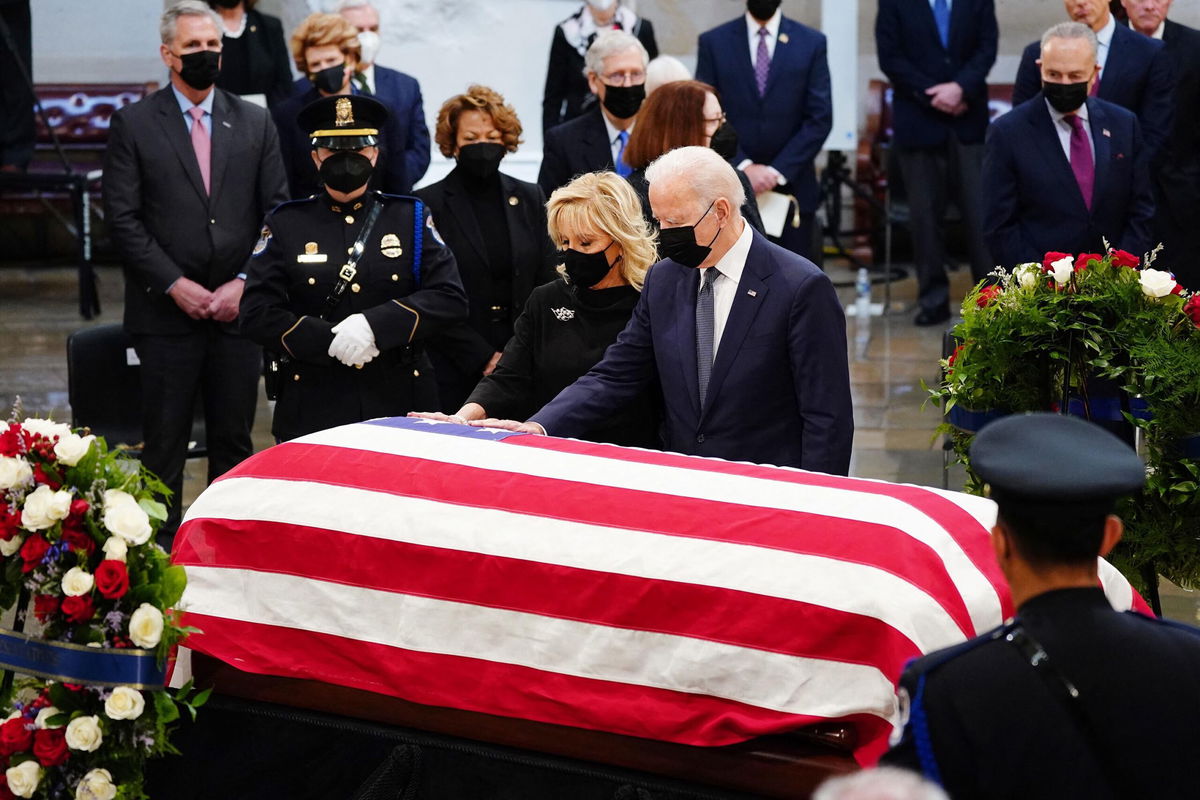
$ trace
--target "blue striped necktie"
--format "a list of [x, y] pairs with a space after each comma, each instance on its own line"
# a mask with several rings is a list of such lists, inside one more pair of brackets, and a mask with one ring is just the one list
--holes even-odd
[[622, 177], [628, 177], [633, 171], [631, 167], [625, 162], [623, 157], [630, 134], [626, 131], [620, 131], [618, 135], [619, 144], [617, 156], [615, 164], [615, 171]]
[[713, 284], [719, 272], [714, 266], [705, 270], [697, 301], [696, 312], [696, 335], [698, 382], [700, 404], [703, 409], [714, 358], [714, 297]]
[[950, 19], [948, 0], [934, 0], [933, 12], [939, 36], [943, 47], [948, 47]]

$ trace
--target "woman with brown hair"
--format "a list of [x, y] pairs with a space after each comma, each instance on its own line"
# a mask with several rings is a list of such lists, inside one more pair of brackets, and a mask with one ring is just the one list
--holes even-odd
[[523, 127], [515, 111], [497, 91], [481, 85], [471, 85], [465, 93], [449, 98], [439, 110], [434, 139], [442, 154], [456, 160], [456, 167], [442, 180], [415, 192], [428, 206], [439, 231], [455, 256], [469, 303], [469, 320], [446, 330], [428, 343], [438, 382], [441, 409], [457, 410], [481, 378], [492, 373], [512, 333], [514, 323], [534, 287], [553, 278], [553, 248], [546, 234], [545, 198], [539, 186], [514, 178], [499, 171], [501, 160], [520, 146]]
[[[627, 178], [640, 197], [645, 217], [650, 224], [656, 227], [648, 197], [649, 188], [645, 176], [646, 167], [658, 157], [671, 150], [686, 146], [710, 147], [725, 159], [732, 161], [737, 151], [736, 134], [727, 122], [715, 89], [707, 84], [692, 79], [663, 84], [647, 97], [638, 114], [637, 121], [624, 153], [624, 160], [634, 170]], [[746, 193], [746, 202], [742, 207], [742, 216], [756, 229], [762, 233], [763, 226], [749, 181], [739, 169], [738, 174]]]

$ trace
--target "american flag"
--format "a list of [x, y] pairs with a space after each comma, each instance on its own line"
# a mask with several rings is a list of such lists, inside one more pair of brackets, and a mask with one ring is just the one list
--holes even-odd
[[[400, 418], [366, 422], [315, 433], [257, 454], [214, 483], [192, 505], [176, 540], [174, 559], [187, 567], [186, 622], [201, 629], [188, 646], [249, 672], [317, 680], [442, 706], [701, 746], [723, 745], [836, 719], [856, 726], [864, 764], [880, 755], [897, 714], [893, 688], [908, 659], [986, 631], [1011, 614], [1011, 603], [987, 541], [996, 510], [988, 499], [914, 486]], [[1114, 607], [1127, 608], [1140, 600], [1116, 570], [1101, 562], [1104, 582]]]

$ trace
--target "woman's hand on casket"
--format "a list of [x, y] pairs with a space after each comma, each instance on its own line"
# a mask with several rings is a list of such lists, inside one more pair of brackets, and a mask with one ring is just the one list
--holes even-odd
[[513, 420], [505, 420], [493, 418], [481, 419], [468, 422], [472, 426], [506, 430], [514, 432], [538, 435], [547, 435], [545, 429], [539, 424], [535, 422], [520, 422]]
[[467, 424], [467, 420], [456, 414], [450, 415], [440, 412], [408, 412], [407, 417], [426, 419], [441, 422], [448, 422], [456, 424]]

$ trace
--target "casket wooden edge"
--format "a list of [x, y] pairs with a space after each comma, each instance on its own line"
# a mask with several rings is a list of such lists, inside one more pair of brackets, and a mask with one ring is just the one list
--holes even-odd
[[198, 685], [228, 697], [284, 705], [569, 758], [593, 762], [699, 784], [774, 798], [804, 798], [828, 776], [854, 771], [858, 768], [850, 753], [856, 742], [853, 729], [835, 724], [816, 726], [786, 735], [763, 737], [734, 745], [713, 748], [697, 747], [454, 709], [422, 705], [389, 696], [320, 682], [247, 673], [202, 653], [192, 653], [192, 668]]

